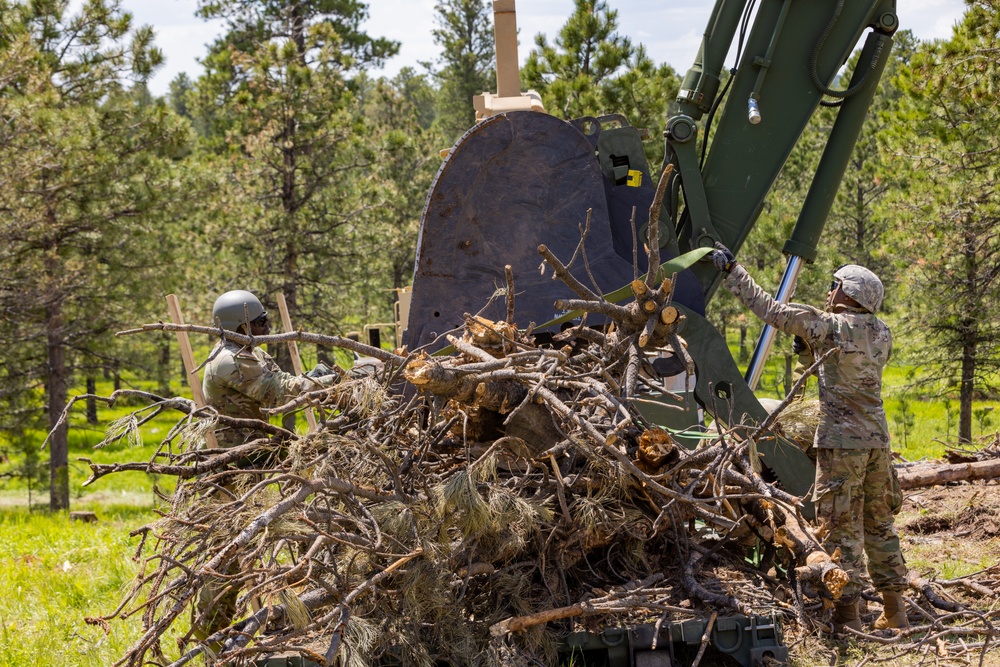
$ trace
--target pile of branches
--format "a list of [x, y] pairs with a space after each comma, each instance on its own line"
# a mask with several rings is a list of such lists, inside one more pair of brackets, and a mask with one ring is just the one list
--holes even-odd
[[[120, 471], [137, 470], [176, 478], [176, 490], [162, 498], [161, 518], [137, 531], [140, 572], [118, 609], [90, 622], [106, 626], [114, 618], [141, 614], [143, 633], [116, 665], [187, 664], [203, 653], [219, 664], [244, 664], [276, 652], [294, 652], [322, 664], [556, 665], [559, 640], [570, 629], [595, 629], [604, 624], [671, 622], [728, 613], [776, 615], [811, 628], [828, 626], [829, 611], [848, 578], [825, 552], [802, 514], [802, 502], [761, 478], [753, 443], [766, 433], [754, 424], [717, 425], [695, 448], [679, 447], [672, 434], [645, 421], [632, 399], [661, 390], [650, 380], [647, 352], [670, 353], [683, 373], [694, 370], [679, 334], [684, 316], [671, 305], [672, 280], [658, 275], [655, 252], [649, 277], [633, 282], [634, 301], [624, 307], [608, 303], [576, 281], [543, 246], [545, 261], [581, 298], [556, 305], [603, 314], [615, 324], [600, 330], [579, 326], [562, 334], [556, 348], [539, 346], [512, 322], [492, 322], [470, 315], [463, 330], [448, 338], [451, 354], [392, 354], [340, 338], [300, 332], [257, 338], [192, 325], [149, 324], [140, 331], [181, 330], [215, 334], [247, 345], [295, 339], [351, 349], [380, 358], [386, 364], [377, 376], [346, 378], [341, 384], [304, 395], [271, 413], [317, 409], [320, 428], [302, 436], [263, 421], [235, 420], [182, 399], [124, 390], [102, 400], [113, 402], [125, 394], [145, 398], [149, 405], [114, 426], [105, 442], [133, 436], [144, 421], [167, 409], [183, 416], [148, 463], [91, 464], [91, 482]], [[220, 424], [255, 428], [259, 437], [231, 449], [204, 448], [204, 432]], [[508, 314], [513, 312], [514, 277], [508, 275]]]
[[982, 436], [975, 446], [960, 443], [948, 445], [945, 454], [945, 458], [950, 464], [991, 461], [1000, 460], [1000, 430], [991, 434]]

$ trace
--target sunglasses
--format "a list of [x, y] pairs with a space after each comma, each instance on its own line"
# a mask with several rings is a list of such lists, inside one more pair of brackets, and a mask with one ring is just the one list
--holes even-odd
[[251, 321], [251, 325], [261, 326], [265, 326], [268, 322], [268, 314], [265, 312], [257, 318]]
[[833, 292], [835, 291], [839, 288], [841, 284], [841, 280], [833, 280], [828, 291]]

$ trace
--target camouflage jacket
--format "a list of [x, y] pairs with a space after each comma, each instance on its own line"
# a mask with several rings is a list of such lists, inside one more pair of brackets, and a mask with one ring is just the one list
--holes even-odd
[[765, 322], [786, 333], [803, 337], [818, 357], [833, 347], [837, 349], [818, 370], [818, 378], [821, 413], [815, 440], [817, 448], [851, 449], [889, 448], [889, 435], [884, 407], [881, 398], [882, 372], [891, 355], [892, 339], [888, 326], [874, 315], [865, 311], [845, 307], [833, 314], [802, 304], [780, 304], [756, 284], [742, 266], [736, 265], [724, 283], [741, 302]]
[[[255, 419], [267, 421], [267, 417], [260, 412], [260, 408], [272, 408], [284, 404], [301, 393], [320, 388], [321, 383], [303, 376], [296, 376], [282, 371], [272, 357], [258, 347], [248, 348], [229, 340], [216, 345], [204, 372], [203, 390], [207, 404], [230, 417]], [[221, 428], [215, 433], [225, 447], [243, 443], [247, 435]]]

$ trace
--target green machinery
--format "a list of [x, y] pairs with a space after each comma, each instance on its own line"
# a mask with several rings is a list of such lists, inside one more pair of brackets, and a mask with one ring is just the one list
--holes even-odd
[[775, 619], [763, 616], [748, 616], [738, 614], [719, 618], [709, 630], [707, 620], [697, 620], [608, 628], [599, 633], [575, 633], [569, 636], [564, 645], [562, 665], [580, 667], [676, 667], [691, 664], [702, 648], [704, 635], [708, 629], [708, 639], [703, 656], [704, 665], [723, 664], [745, 667], [774, 663], [782, 664], [788, 659], [788, 649], [783, 643], [779, 625]]
[[[764, 200], [807, 123], [825, 98], [838, 106], [837, 118], [794, 229], [783, 249], [789, 260], [776, 298], [788, 301], [804, 262], [814, 261], [823, 228], [887, 59], [898, 20], [892, 0], [716, 0], [698, 54], [668, 115], [665, 134], [666, 162], [654, 173], [673, 170], [658, 224], [663, 256], [668, 258], [719, 242], [738, 252], [761, 212]], [[591, 214], [586, 246], [589, 272], [605, 294], [628, 284], [634, 276], [631, 212], [648, 212], [656, 184], [644, 154], [640, 132], [619, 115], [563, 121], [540, 111], [537, 96], [516, 91], [516, 36], [512, 64], [513, 0], [496, 0], [499, 96], [476, 99], [481, 120], [452, 147], [437, 175], [422, 218], [409, 316], [403, 339], [410, 349], [443, 347], [442, 334], [461, 324], [463, 313], [481, 312], [490, 319], [504, 319], [502, 298], [480, 311], [504, 280], [504, 265], [513, 267], [518, 293], [514, 320], [522, 326], [555, 319], [554, 300], [574, 295], [538, 272], [537, 246], [544, 243], [558, 256], [568, 260], [580, 241], [579, 229]], [[698, 370], [694, 393], [699, 404], [722, 420], [763, 419], [767, 412], [752, 394], [775, 333], [764, 330], [745, 376], [740, 373], [722, 337], [704, 317], [721, 277], [708, 262], [679, 273], [674, 302], [688, 316], [683, 334]], [[814, 466], [798, 447], [775, 440], [759, 446], [765, 462], [790, 492], [801, 495], [813, 484]], [[831, 82], [864, 36], [860, 61], [846, 90], [831, 90]], [[735, 72], [722, 89], [723, 64], [738, 33], [743, 45]], [[646, 272], [646, 258], [639, 252], [638, 269]], [[580, 265], [578, 277], [589, 285], [587, 271]]]
[[[555, 300], [574, 296], [547, 276], [539, 276], [537, 247], [543, 243], [563, 260], [572, 256], [580, 241], [580, 227], [589, 219], [586, 268], [577, 262], [576, 277], [608, 294], [648, 269], [646, 258], [633, 250], [632, 211], [648, 212], [659, 176], [669, 169], [669, 185], [657, 227], [665, 260], [720, 241], [738, 255], [780, 171], [820, 103], [838, 106], [837, 117], [794, 228], [783, 249], [788, 261], [776, 298], [788, 302], [804, 263], [814, 261], [823, 229], [889, 54], [898, 19], [892, 0], [716, 0], [697, 56], [668, 115], [664, 134], [666, 162], [653, 171], [646, 161], [640, 132], [619, 115], [561, 121], [541, 111], [538, 95], [518, 91], [513, 0], [494, 0], [497, 42], [498, 95], [476, 98], [478, 121], [449, 152], [436, 177], [422, 217], [409, 313], [402, 341], [410, 348], [441, 349], [444, 333], [460, 326], [464, 313], [480, 313], [491, 320], [505, 319], [503, 298], [482, 309], [505, 281], [505, 264], [513, 268], [517, 290], [515, 321], [522, 326], [556, 320]], [[674, 303], [687, 316], [683, 336], [696, 365], [695, 400], [722, 421], [763, 420], [767, 413], [753, 393], [775, 333], [765, 328], [745, 375], [740, 372], [722, 336], [704, 317], [722, 278], [710, 263], [699, 263], [677, 275]], [[630, 626], [570, 637], [565, 646], [564, 664], [610, 667], [672, 667], [689, 663], [704, 633], [704, 620], [660, 626]], [[755, 665], [788, 658], [776, 620], [738, 615], [721, 618], [711, 634], [711, 646], [725, 664]], [[757, 445], [764, 461], [790, 493], [804, 495], [814, 480], [814, 466], [799, 447], [777, 439]], [[831, 83], [859, 43], [862, 51], [852, 80], [845, 90], [832, 90]], [[736, 69], [723, 85], [723, 65], [738, 34], [741, 48]]]
[[[561, 652], [560, 667], [679, 667], [690, 664], [702, 649], [703, 639], [708, 629], [708, 639], [702, 661], [705, 665], [721, 664], [747, 667], [786, 662], [788, 655], [777, 621], [771, 617], [736, 615], [719, 618], [709, 630], [707, 620], [695, 620], [607, 628], [599, 633], [580, 632], [572, 634], [566, 639]], [[254, 667], [319, 667], [315, 661], [296, 655], [275, 655], [257, 660]], [[403, 667], [397, 662], [380, 662], [381, 667]]]

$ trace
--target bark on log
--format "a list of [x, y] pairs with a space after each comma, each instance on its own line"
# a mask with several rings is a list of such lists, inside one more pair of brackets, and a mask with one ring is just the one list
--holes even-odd
[[927, 487], [951, 482], [995, 479], [1000, 477], [1000, 460], [989, 460], [980, 462], [933, 466], [920, 466], [915, 468], [898, 470], [898, 476], [901, 490]]
[[964, 606], [955, 602], [943, 599], [932, 589], [931, 582], [924, 578], [919, 576], [919, 574], [911, 570], [907, 575], [907, 584], [913, 589], [920, 593], [936, 608], [952, 612], [957, 612], [965, 610]]
[[478, 383], [458, 373], [454, 368], [446, 367], [437, 360], [431, 358], [426, 355], [422, 355], [409, 362], [404, 373], [407, 380], [416, 387], [436, 395], [452, 398], [461, 402], [472, 402]]
[[797, 521], [797, 517], [780, 512], [775, 512], [775, 543], [789, 548], [803, 564], [795, 568], [796, 574], [801, 580], [811, 580], [821, 584], [829, 591], [834, 599], [840, 599], [844, 587], [849, 581], [849, 576], [823, 548], [815, 537], [802, 525]]

